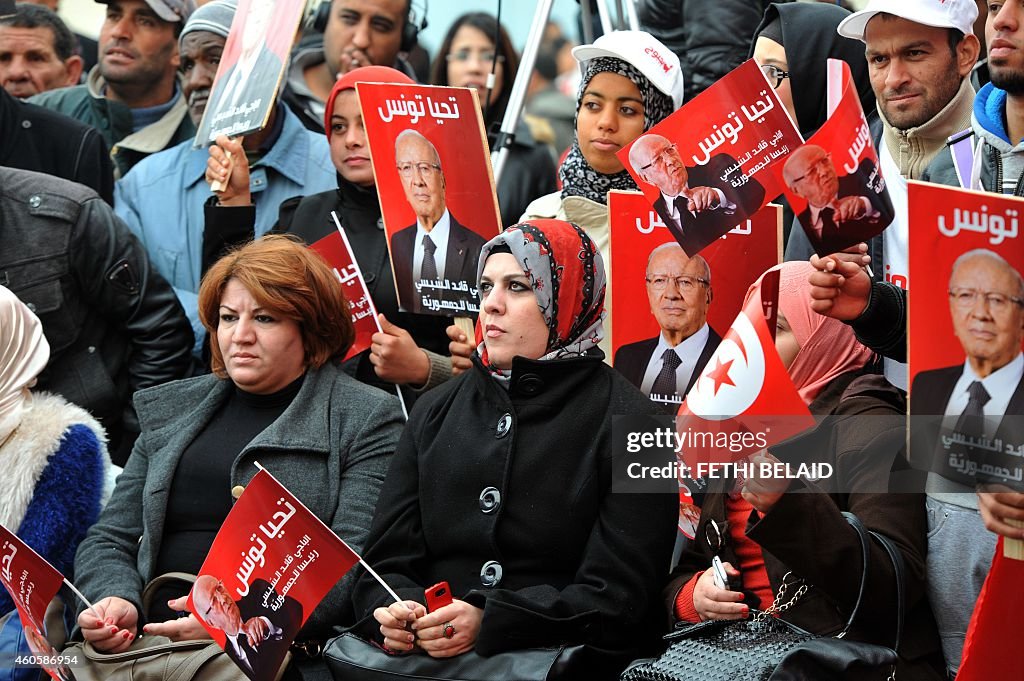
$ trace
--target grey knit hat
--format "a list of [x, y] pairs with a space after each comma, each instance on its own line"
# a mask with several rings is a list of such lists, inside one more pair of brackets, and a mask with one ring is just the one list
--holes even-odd
[[187, 33], [199, 31], [206, 31], [227, 38], [237, 7], [237, 0], [215, 0], [203, 5], [193, 12], [186, 23], [179, 37], [179, 46]]

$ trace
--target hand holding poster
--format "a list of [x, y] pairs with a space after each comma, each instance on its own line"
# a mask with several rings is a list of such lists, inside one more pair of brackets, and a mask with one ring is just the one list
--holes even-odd
[[915, 466], [974, 489], [976, 482], [998, 483], [1024, 492], [1024, 358], [1020, 352], [1024, 336], [1024, 254], [1018, 242], [1020, 217], [1024, 212], [1022, 199], [910, 181], [908, 185], [909, 213], [914, 228], [910, 233], [910, 277], [918, 277], [909, 316], [909, 372], [912, 421], [911, 458]]
[[[36, 657], [58, 661], [59, 655], [48, 642], [45, 635], [45, 615], [47, 607], [59, 590], [64, 580], [63, 575], [54, 568], [6, 527], [0, 524], [0, 581], [13, 599], [23, 628], [26, 641]], [[67, 681], [75, 678], [66, 665], [54, 663], [42, 665], [47, 674], [58, 681]]]
[[357, 88], [377, 186], [400, 306], [404, 311], [464, 318], [477, 313], [479, 308], [476, 280], [478, 258], [483, 244], [500, 232], [500, 220], [483, 125], [475, 92], [470, 89], [412, 85], [358, 83]]
[[195, 146], [209, 145], [220, 135], [234, 136], [245, 135], [263, 128], [267, 125], [275, 104], [278, 89], [304, 7], [303, 0], [239, 0], [238, 5], [211, 90], [210, 98], [196, 135]]
[[755, 62], [749, 59], [617, 154], [669, 230], [688, 255], [692, 256], [748, 218], [783, 191], [781, 181], [766, 169], [803, 141], [776, 94]]
[[[781, 207], [768, 206], [744, 221], [696, 255], [688, 258], [642, 193], [612, 191], [609, 195], [613, 306], [622, 312], [612, 317], [613, 366], [654, 401], [666, 404], [675, 414], [690, 386], [694, 383], [742, 305], [748, 287], [764, 271], [781, 261]], [[636, 304], [646, 298], [648, 306]]]
[[295, 497], [262, 468], [252, 479], [222, 525], [189, 596], [188, 607], [230, 658], [252, 681], [273, 681], [297, 633], [324, 596], [360, 558]]
[[355, 337], [351, 346], [343, 361], [356, 355], [370, 347], [372, 335], [381, 330], [374, 305], [344, 231], [340, 230], [332, 233], [309, 246], [324, 257], [341, 284], [355, 330]]
[[843, 62], [829, 59], [829, 78], [841, 78], [842, 93], [837, 106], [828, 119], [807, 143], [795, 150], [782, 162], [775, 166], [774, 171], [786, 186], [786, 197], [816, 252], [822, 256], [838, 252], [879, 234], [893, 220], [894, 210], [880, 171], [877, 154], [871, 141], [871, 134], [848, 66]]

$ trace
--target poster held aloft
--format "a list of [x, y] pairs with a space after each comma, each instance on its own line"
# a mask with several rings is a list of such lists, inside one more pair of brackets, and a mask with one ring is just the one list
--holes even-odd
[[463, 88], [393, 84], [358, 83], [357, 88], [373, 166], [400, 308], [408, 312], [459, 317], [478, 314], [477, 265], [482, 244], [499, 233], [501, 224], [483, 123], [474, 90]]
[[826, 122], [805, 144], [791, 152], [788, 157], [774, 166], [773, 171], [786, 187], [786, 196], [816, 253], [821, 256], [841, 251], [876, 236], [893, 221], [894, 209], [885, 186], [868, 124], [847, 64], [837, 60], [829, 59], [829, 92], [840, 91], [838, 101], [829, 101], [836, 106]]
[[804, 141], [759, 66], [749, 59], [617, 154], [663, 222], [688, 255], [694, 255], [754, 214], [784, 190], [779, 179], [767, 169]]
[[195, 139], [195, 147], [212, 144], [219, 135], [233, 137], [246, 135], [266, 127], [274, 107], [290, 51], [304, 8], [304, 0], [239, 0], [206, 108]]
[[1024, 255], [1018, 242], [1024, 199], [910, 181], [908, 185], [909, 215], [914, 228], [910, 233], [910, 277], [917, 282], [908, 320], [912, 466], [972, 489], [979, 483], [1001, 485], [1024, 492], [1024, 359], [1020, 354], [1024, 334], [1024, 291], [1021, 287]]

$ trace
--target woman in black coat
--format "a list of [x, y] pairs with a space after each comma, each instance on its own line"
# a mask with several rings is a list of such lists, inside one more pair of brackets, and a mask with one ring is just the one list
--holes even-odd
[[[482, 302], [477, 334], [482, 337], [471, 370], [424, 396], [413, 410], [378, 505], [365, 558], [404, 600], [396, 604], [368, 574], [360, 576], [353, 597], [356, 613], [376, 618], [374, 632], [388, 649], [448, 657], [471, 651], [485, 656], [524, 648], [581, 644], [603, 654], [601, 667], [588, 669], [589, 678], [613, 677], [644, 642], [656, 641], [657, 616], [651, 607], [671, 555], [678, 504], [674, 480], [669, 494], [612, 493], [612, 422], [615, 415], [646, 416], [657, 412], [651, 402], [605, 363], [597, 344], [603, 333], [604, 269], [599, 251], [579, 226], [556, 220], [540, 220], [512, 227], [483, 246], [478, 272]], [[424, 588], [443, 580], [449, 582], [455, 602], [428, 614], [422, 604]]]

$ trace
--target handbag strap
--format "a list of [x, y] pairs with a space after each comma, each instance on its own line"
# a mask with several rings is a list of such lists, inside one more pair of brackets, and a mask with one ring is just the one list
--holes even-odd
[[896, 640], [893, 649], [898, 651], [901, 638], [904, 619], [904, 592], [905, 584], [904, 563], [901, 551], [889, 538], [881, 534], [867, 529], [855, 514], [848, 512], [841, 512], [844, 517], [857, 533], [861, 544], [863, 560], [863, 569], [856, 603], [845, 626], [835, 638], [843, 638], [852, 626], [857, 616], [864, 595], [868, 573], [869, 559], [869, 538], [872, 537], [878, 541], [886, 551], [893, 565], [896, 584], [897, 606], [897, 621]]
[[196, 581], [197, 577], [193, 574], [181, 572], [169, 572], [160, 575], [149, 581], [144, 588], [141, 597], [141, 603], [144, 616], [148, 618], [153, 600], [161, 587], [173, 582], [182, 582], [191, 585]]
[[870, 533], [882, 546], [888, 553], [893, 564], [896, 581], [897, 603], [897, 623], [894, 650], [898, 651], [901, 640], [905, 614], [904, 610], [905, 566], [902, 552], [888, 536], [872, 531]]

